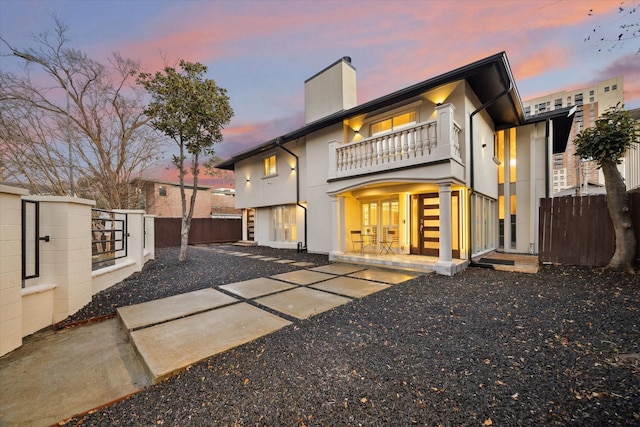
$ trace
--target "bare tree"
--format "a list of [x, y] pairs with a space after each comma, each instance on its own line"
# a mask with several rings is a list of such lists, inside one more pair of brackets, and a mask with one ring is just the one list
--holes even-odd
[[216, 168], [215, 165], [222, 162], [224, 160], [217, 156], [213, 156], [203, 163], [204, 174], [220, 180], [220, 186], [225, 188], [227, 182], [233, 185], [234, 179], [234, 173], [235, 172]]
[[68, 47], [67, 27], [54, 16], [55, 30], [32, 36], [36, 47], [21, 49], [0, 38], [10, 52], [2, 56], [25, 62], [22, 75], [0, 71], [0, 142], [4, 179], [28, 183], [36, 193], [69, 194], [95, 199], [99, 206], [107, 208], [126, 208], [135, 206], [135, 190], [129, 184], [155, 161], [159, 152], [159, 137], [146, 125], [149, 119], [144, 113], [144, 91], [138, 87], [135, 80], [140, 70], [139, 64], [116, 53], [112, 54], [106, 65], [91, 59], [85, 52]]

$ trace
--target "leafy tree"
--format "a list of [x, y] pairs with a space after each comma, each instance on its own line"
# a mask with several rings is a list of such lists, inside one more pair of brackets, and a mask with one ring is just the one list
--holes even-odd
[[22, 49], [14, 46], [0, 36], [0, 40], [9, 53], [3, 54], [3, 61], [14, 60], [24, 62], [23, 74], [0, 71], [0, 160], [2, 164], [2, 179], [28, 184], [34, 193], [64, 195], [69, 193], [96, 200], [100, 208], [129, 208], [135, 206], [136, 192], [129, 184], [155, 161], [159, 152], [158, 141], [153, 132], [146, 124], [149, 120], [144, 113], [144, 92], [134, 81], [140, 65], [136, 62], [113, 53], [106, 65], [92, 59], [84, 52], [68, 46], [67, 27], [54, 16], [55, 29], [32, 36], [36, 47]]
[[[152, 127], [166, 135], [177, 143], [179, 153], [171, 158], [179, 172], [182, 212], [180, 261], [185, 261], [187, 257], [188, 236], [197, 194], [200, 160], [202, 156], [209, 156], [214, 154], [213, 144], [222, 141], [222, 130], [229, 122], [233, 113], [226, 90], [217, 86], [214, 80], [204, 78], [208, 68], [201, 64], [180, 60], [179, 65], [180, 70], [166, 66], [163, 71], [154, 74], [144, 73], [139, 74], [138, 82], [148, 91], [152, 99], [145, 111], [150, 118]], [[193, 191], [187, 209], [184, 182], [188, 167], [193, 177]], [[191, 157], [189, 166], [185, 162], [188, 153]]]
[[604, 174], [608, 209], [615, 230], [616, 244], [614, 255], [606, 268], [633, 272], [633, 264], [636, 252], [636, 240], [633, 229], [629, 198], [624, 181], [617, 167], [626, 151], [634, 146], [638, 141], [638, 129], [637, 124], [628, 111], [619, 106], [607, 110], [596, 122], [594, 127], [585, 129], [576, 136], [575, 142], [577, 155], [584, 159], [594, 160], [602, 170]]

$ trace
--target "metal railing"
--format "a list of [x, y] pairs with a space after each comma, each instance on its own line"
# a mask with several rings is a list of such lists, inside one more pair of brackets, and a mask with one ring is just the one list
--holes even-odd
[[126, 213], [122, 213], [106, 210], [96, 209], [92, 209], [92, 265], [94, 270], [106, 267], [115, 264], [115, 260], [127, 257], [127, 240], [129, 236], [128, 229], [128, 217]]

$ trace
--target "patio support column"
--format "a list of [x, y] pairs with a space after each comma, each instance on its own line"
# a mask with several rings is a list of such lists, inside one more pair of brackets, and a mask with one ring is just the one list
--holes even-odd
[[330, 209], [331, 213], [330, 223], [331, 249], [329, 255], [329, 260], [335, 260], [334, 256], [343, 254], [345, 251], [344, 213], [345, 209], [344, 197], [334, 195], [330, 195], [330, 201], [331, 205]]
[[436, 271], [441, 274], [449, 275], [453, 275], [455, 265], [452, 260], [452, 227], [451, 188], [451, 183], [443, 183], [439, 185], [440, 222], [439, 260], [436, 264]]

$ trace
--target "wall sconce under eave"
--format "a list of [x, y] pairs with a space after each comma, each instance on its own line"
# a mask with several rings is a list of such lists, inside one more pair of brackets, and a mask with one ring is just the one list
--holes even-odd
[[247, 177], [246, 180], [247, 184], [248, 183], [250, 182], [250, 178]]

